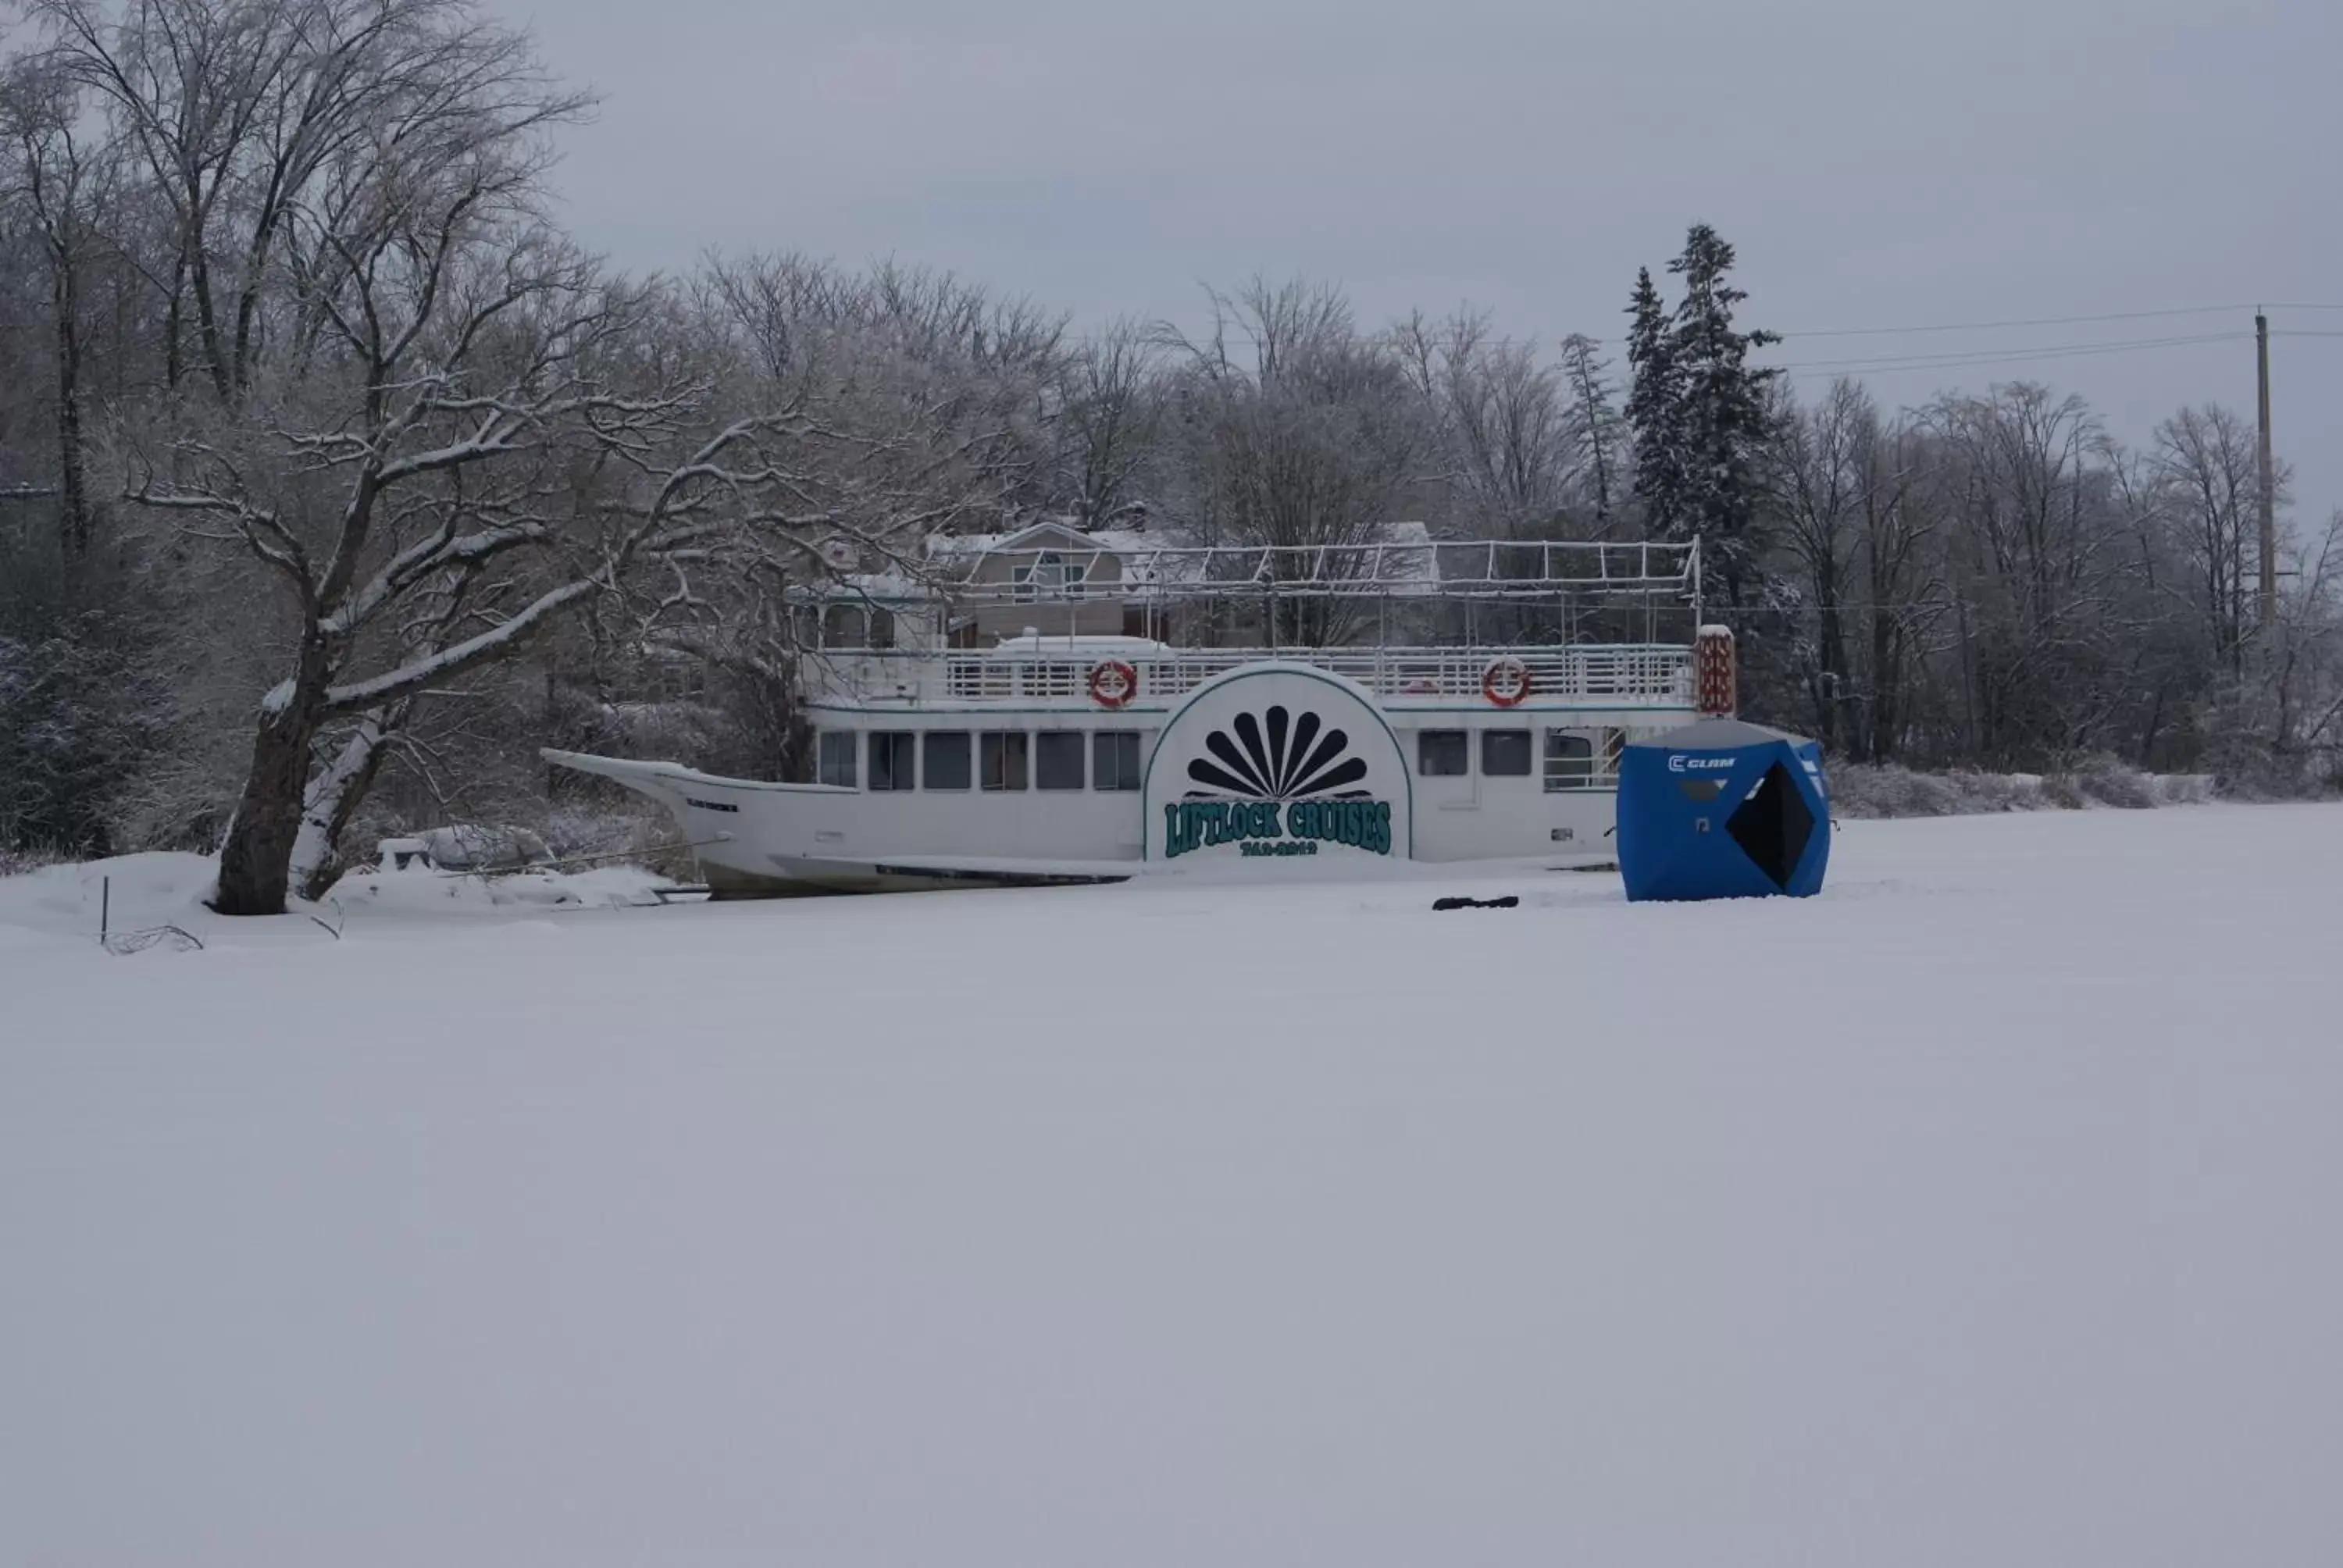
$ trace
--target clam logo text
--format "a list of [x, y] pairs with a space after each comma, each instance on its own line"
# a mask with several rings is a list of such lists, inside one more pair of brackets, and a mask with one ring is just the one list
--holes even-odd
[[1729, 769], [1735, 766], [1735, 759], [1730, 758], [1688, 758], [1680, 754], [1672, 754], [1667, 759], [1667, 769], [1672, 772], [1718, 770]]

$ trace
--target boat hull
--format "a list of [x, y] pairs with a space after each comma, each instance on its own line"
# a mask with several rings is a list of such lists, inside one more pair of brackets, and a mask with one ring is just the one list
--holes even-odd
[[947, 869], [904, 863], [823, 860], [775, 856], [769, 870], [749, 871], [703, 858], [700, 869], [715, 900], [939, 891], [976, 888], [1033, 887], [1101, 884], [1129, 879], [1138, 869], [1092, 874], [1061, 874], [1005, 866], [990, 869]]

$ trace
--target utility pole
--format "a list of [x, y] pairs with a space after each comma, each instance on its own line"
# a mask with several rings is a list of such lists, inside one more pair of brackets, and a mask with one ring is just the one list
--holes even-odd
[[2259, 625], [2266, 633], [2274, 624], [2276, 613], [2277, 542], [2274, 517], [2274, 488], [2270, 400], [2268, 323], [2266, 314], [2258, 309], [2255, 317], [2258, 350], [2258, 427]]

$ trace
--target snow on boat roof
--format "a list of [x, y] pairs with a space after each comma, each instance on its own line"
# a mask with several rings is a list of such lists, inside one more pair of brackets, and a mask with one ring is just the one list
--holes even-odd
[[1153, 657], [1172, 653], [1171, 646], [1157, 639], [1113, 635], [1077, 636], [1031, 634], [1003, 638], [986, 653], [1005, 657], [1028, 657], [1056, 652], [1075, 653], [1113, 653]]

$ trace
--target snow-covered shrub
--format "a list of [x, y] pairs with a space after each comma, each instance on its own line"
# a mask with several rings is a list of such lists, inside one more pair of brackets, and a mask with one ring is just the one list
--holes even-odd
[[682, 880], [696, 879], [695, 859], [689, 849], [682, 846], [675, 824], [664, 810], [629, 795], [612, 801], [568, 800], [553, 806], [540, 823], [540, 830], [558, 862], [571, 868], [635, 863]]
[[2076, 769], [2070, 776], [2076, 790], [2088, 801], [2126, 809], [2148, 809], [2161, 804], [2154, 778], [2108, 759], [2096, 759]]
[[2059, 809], [2083, 809], [2091, 803], [2071, 775], [2047, 775], [2041, 779], [2040, 789], [2041, 801], [2045, 807]]
[[1835, 813], [1849, 819], [1880, 819], [1997, 813], [2011, 811], [2082, 809], [2095, 805], [2131, 809], [2207, 801], [2215, 796], [2213, 781], [2208, 776], [2177, 775], [2162, 779], [2108, 759], [2097, 759], [2067, 774], [2000, 774], [1965, 770], [1929, 774], [1892, 764], [1832, 763], [1827, 767]]
[[1840, 762], [1829, 765], [1827, 776], [1835, 812], [1840, 816], [1859, 819], [1889, 819], [1954, 814], [1960, 809], [1954, 791], [1945, 776], [1921, 773], [1893, 764], [1862, 764]]
[[0, 877], [25, 875], [69, 859], [70, 857], [47, 849], [34, 848], [14, 848], [0, 844]]

